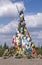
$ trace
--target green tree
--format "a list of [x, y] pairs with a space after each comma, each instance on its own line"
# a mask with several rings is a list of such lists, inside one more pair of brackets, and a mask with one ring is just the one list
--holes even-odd
[[6, 49], [7, 46], [6, 43], [5, 41], [3, 48]]
[[0, 45], [1, 50], [2, 49], [2, 45]]

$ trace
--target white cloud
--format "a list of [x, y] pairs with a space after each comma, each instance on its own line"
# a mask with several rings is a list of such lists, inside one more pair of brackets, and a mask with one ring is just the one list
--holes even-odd
[[[9, 0], [0, 0], [0, 17], [17, 17], [18, 15], [17, 16], [18, 12], [16, 6], [17, 5], [19, 10], [21, 10], [23, 7], [25, 9], [23, 2], [19, 2], [13, 3]], [[4, 33], [9, 32], [17, 29], [14, 28], [16, 28], [18, 23], [17, 20], [18, 19], [11, 21], [9, 21], [11, 22], [6, 25], [1, 24], [0, 27], [0, 33]], [[21, 6], [21, 4], [22, 4], [22, 5]], [[2, 27], [2, 25], [3, 25], [3, 26]]]
[[2, 28], [4, 25], [5, 24], [0, 24], [0, 28]]
[[[26, 15], [25, 18], [26, 22], [25, 20], [26, 23], [26, 26], [29, 27], [35, 27], [42, 26], [42, 13], [38, 13], [35, 15]], [[14, 20], [12, 21], [6, 25], [1, 24], [0, 27], [0, 32], [6, 32], [11, 31], [17, 27], [18, 25], [18, 21], [16, 20]]]
[[42, 26], [42, 13], [38, 13], [34, 15], [26, 15], [25, 18], [27, 25], [27, 27], [33, 27]]
[[[19, 10], [23, 8], [25, 9], [24, 4], [23, 2], [19, 2], [13, 3], [9, 0], [1, 0], [0, 3], [0, 17], [17, 17], [18, 13], [16, 6], [17, 5]], [[22, 4], [22, 5], [21, 6], [21, 4]]]
[[41, 39], [42, 39], [42, 31], [39, 31], [38, 37], [36, 38]]
[[37, 44], [42, 45], [42, 30], [38, 31], [37, 29], [36, 31], [32, 31], [31, 33], [32, 37], [32, 41], [36, 44], [34, 45], [37, 46], [39, 45]]
[[[16, 6], [17, 5], [19, 10], [21, 10], [23, 7], [25, 9], [24, 3], [23, 2], [19, 2], [13, 3], [9, 0], [0, 0], [0, 17], [17, 17], [18, 16], [18, 12]], [[27, 26], [28, 27], [33, 27], [42, 26], [42, 13], [38, 13], [34, 15], [26, 15], [25, 18]], [[21, 4], [22, 4], [22, 5], [21, 6]]]
[[33, 38], [38, 39], [42, 39], [42, 30], [38, 31], [32, 31], [31, 34], [33, 37]]
[[7, 33], [13, 31], [14, 33], [14, 29], [16, 31], [17, 26], [18, 28], [18, 21], [16, 20], [14, 20], [12, 21], [6, 25], [4, 25], [4, 26], [0, 28], [0, 33]]

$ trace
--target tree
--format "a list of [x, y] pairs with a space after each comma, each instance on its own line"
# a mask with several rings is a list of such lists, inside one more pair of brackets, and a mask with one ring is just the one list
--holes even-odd
[[7, 46], [6, 43], [5, 41], [3, 48], [6, 49]]

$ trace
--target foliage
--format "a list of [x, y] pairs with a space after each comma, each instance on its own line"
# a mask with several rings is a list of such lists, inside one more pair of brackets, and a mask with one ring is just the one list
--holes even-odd
[[41, 54], [42, 56], [42, 45], [41, 48], [36, 47], [37, 53], [37, 55]]
[[6, 43], [5, 41], [3, 48], [6, 49], [7, 46]]
[[[3, 54], [6, 49], [7, 45], [6, 44], [6, 42], [2, 48], [2, 45], [0, 45], [0, 56], [1, 58]], [[36, 47], [37, 53], [37, 55], [41, 54], [42, 56], [42, 45], [41, 48]], [[9, 47], [8, 46], [8, 48], [9, 48]]]
[[4, 48], [0, 48], [0, 58], [2, 56], [5, 50]]
[[3, 48], [1, 44], [0, 46], [0, 56], [1, 58], [7, 46], [9, 48], [6, 44], [6, 43], [5, 41]]

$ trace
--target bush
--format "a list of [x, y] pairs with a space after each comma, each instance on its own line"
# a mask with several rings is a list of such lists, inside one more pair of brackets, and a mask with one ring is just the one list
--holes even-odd
[[0, 56], [1, 58], [4, 52], [4, 49], [0, 48]]
[[42, 47], [40, 48], [36, 48], [37, 52], [37, 55], [41, 54], [42, 56]]

